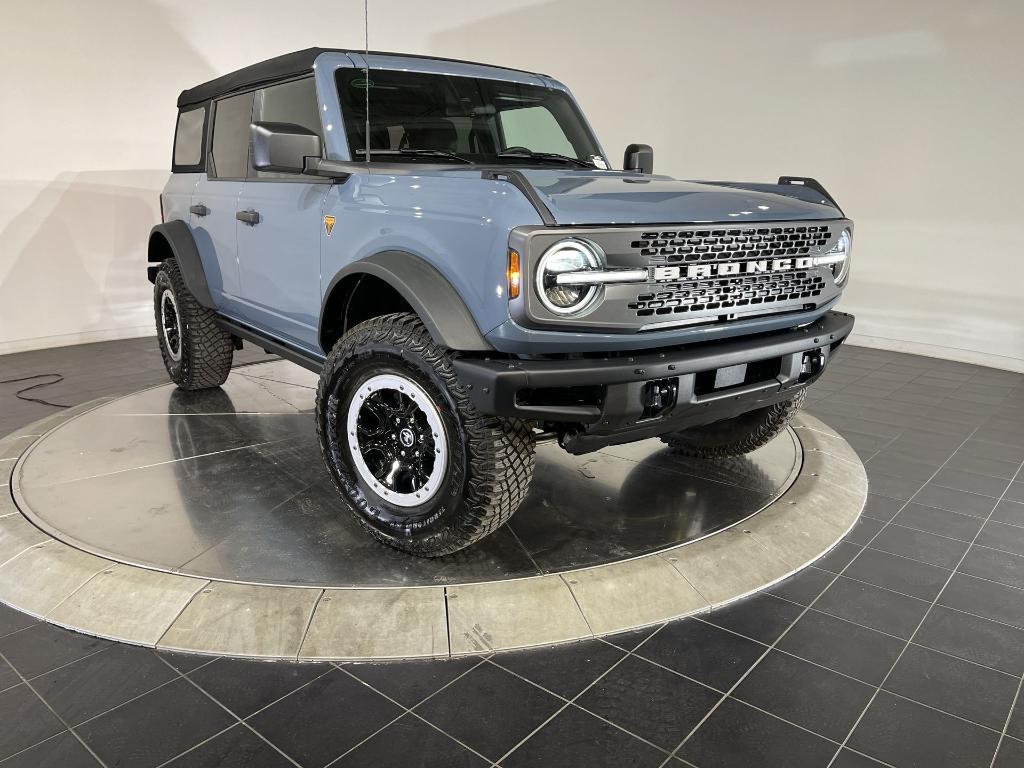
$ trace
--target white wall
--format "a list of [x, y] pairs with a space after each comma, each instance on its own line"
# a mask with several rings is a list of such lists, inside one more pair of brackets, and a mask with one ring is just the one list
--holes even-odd
[[[1024, 175], [1024, 102], [1022, 94], [1024, 3], [935, 0], [828, 2], [721, 3], [710, 0], [567, 0], [482, 3], [477, 0], [370, 0], [370, 47], [466, 58], [549, 72], [571, 86], [614, 159], [631, 140], [654, 144], [657, 170], [684, 178], [770, 180], [784, 174], [815, 176], [826, 184], [856, 223], [853, 278], [842, 307], [856, 314], [861, 341], [1024, 371], [1024, 248], [1020, 245], [1018, 187]], [[362, 47], [362, 3], [357, 0], [316, 0], [295, 5], [259, 0], [190, 3], [168, 0], [92, 0], [88, 3], [7, 0], [0, 15], [6, 43], [0, 50], [0, 308], [0, 352], [150, 332], [152, 320], [143, 268], [145, 236], [158, 217], [157, 193], [166, 179], [177, 91], [252, 61], [311, 45]]]

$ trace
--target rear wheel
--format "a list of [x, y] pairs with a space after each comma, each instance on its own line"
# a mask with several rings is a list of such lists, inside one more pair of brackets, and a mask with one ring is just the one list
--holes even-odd
[[454, 553], [489, 535], [509, 519], [527, 494], [534, 463], [534, 439], [527, 422], [482, 415], [473, 408], [451, 365], [451, 353], [436, 345], [416, 316], [405, 313], [380, 316], [356, 326], [337, 343], [325, 362], [317, 394], [317, 429], [324, 458], [339, 491], [348, 499], [359, 523], [383, 543], [412, 554], [431, 557]]
[[722, 458], [739, 456], [753, 451], [765, 445], [783, 431], [802, 406], [806, 395], [806, 390], [800, 390], [792, 399], [754, 410], [736, 417], [664, 435], [660, 438], [675, 452], [698, 458]]
[[198, 303], [185, 284], [175, 259], [167, 259], [161, 265], [154, 282], [154, 306], [159, 348], [169, 376], [180, 389], [199, 390], [217, 387], [224, 383], [230, 373], [234, 347], [232, 336], [217, 325], [215, 312]]

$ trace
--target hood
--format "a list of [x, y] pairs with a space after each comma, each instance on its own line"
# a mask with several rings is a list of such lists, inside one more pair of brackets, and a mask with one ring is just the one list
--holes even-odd
[[842, 214], [833, 206], [804, 200], [781, 192], [804, 193], [804, 188], [757, 184], [749, 187], [722, 183], [674, 180], [670, 177], [618, 172], [556, 169], [521, 169], [521, 173], [533, 186], [549, 209], [559, 225], [733, 222], [832, 219]]

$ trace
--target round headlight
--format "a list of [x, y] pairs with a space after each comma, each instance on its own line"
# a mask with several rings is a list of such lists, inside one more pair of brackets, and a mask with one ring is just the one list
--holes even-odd
[[596, 271], [603, 268], [603, 256], [596, 245], [581, 239], [572, 238], [558, 242], [546, 250], [539, 260], [536, 271], [536, 284], [537, 294], [542, 304], [553, 313], [561, 315], [578, 314], [589, 308], [602, 291], [601, 286], [596, 284], [558, 282], [558, 275]]
[[850, 261], [852, 248], [852, 236], [849, 229], [844, 229], [834, 246], [827, 252], [826, 256], [832, 258], [830, 265], [836, 285], [841, 284], [846, 278], [849, 272]]

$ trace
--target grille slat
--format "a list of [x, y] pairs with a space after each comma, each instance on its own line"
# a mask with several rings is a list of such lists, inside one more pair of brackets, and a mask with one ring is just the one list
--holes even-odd
[[825, 286], [823, 278], [814, 272], [804, 271], [773, 273], [704, 280], [690, 280], [661, 284], [652, 284], [628, 306], [639, 317], [674, 314], [696, 313], [713, 310], [738, 308], [805, 299], [811, 299], [820, 295]]
[[831, 234], [829, 225], [804, 225], [779, 227], [745, 227], [741, 226], [726, 228], [642, 232], [638, 240], [631, 241], [630, 248], [650, 258], [651, 263], [664, 264], [686, 263], [698, 261], [715, 261], [736, 258], [752, 259], [804, 255], [820, 248], [829, 241]]
[[[833, 236], [829, 224], [784, 224], [774, 225], [698, 226], [665, 230], [641, 231], [638, 239], [630, 241], [632, 251], [646, 257], [651, 266], [679, 266], [685, 271], [690, 264], [715, 264], [799, 257], [820, 253]], [[778, 305], [777, 311], [785, 311], [788, 305], [814, 301], [827, 287], [818, 270], [797, 269], [785, 272], [741, 274], [717, 277], [683, 278], [667, 282], [648, 283], [628, 307], [638, 318], [673, 319], [705, 314], [724, 314], [765, 305], [768, 310]]]

